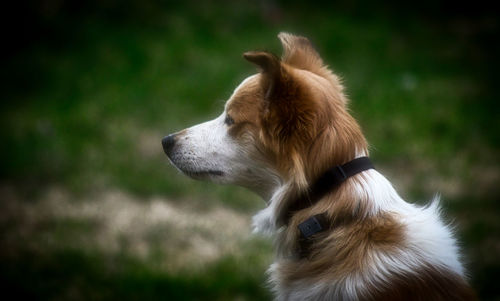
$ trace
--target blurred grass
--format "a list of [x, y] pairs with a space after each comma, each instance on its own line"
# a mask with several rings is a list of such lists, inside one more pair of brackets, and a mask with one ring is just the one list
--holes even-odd
[[[276, 35], [280, 30], [301, 33], [311, 38], [327, 63], [344, 78], [351, 101], [350, 107], [372, 145], [372, 157], [403, 190], [402, 195], [411, 199], [429, 199], [434, 192], [441, 189], [451, 216], [456, 216], [473, 273], [472, 281], [483, 299], [493, 299], [499, 295], [492, 282], [499, 274], [499, 259], [482, 254], [499, 250], [498, 196], [500, 128], [496, 70], [500, 48], [497, 36], [499, 23], [493, 11], [481, 10], [459, 11], [442, 4], [423, 3], [410, 9], [400, 5], [382, 7], [355, 2], [308, 4], [298, 2], [230, 2], [191, 1], [166, 3], [131, 1], [109, 1], [74, 4], [62, 1], [28, 2], [26, 25], [16, 34], [0, 77], [3, 87], [3, 100], [0, 104], [0, 177], [2, 184], [14, 187], [23, 200], [34, 200], [50, 186], [59, 185], [72, 192], [77, 200], [83, 196], [114, 187], [144, 198], [160, 194], [172, 200], [203, 200], [206, 206], [223, 205], [248, 214], [263, 206], [262, 202], [243, 189], [222, 187], [188, 180], [169, 166], [160, 146], [160, 140], [164, 135], [218, 115], [235, 86], [256, 69], [240, 57], [245, 50], [266, 49], [279, 54], [281, 50]], [[111, 260], [125, 264], [125, 269], [115, 271], [104, 263], [107, 255], [86, 255], [72, 249], [61, 263], [58, 253], [48, 254], [38, 263], [28, 247], [18, 244], [16, 248], [25, 249], [14, 262], [6, 257], [0, 261], [11, 284], [42, 299], [73, 299], [44, 281], [58, 281], [62, 277], [50, 273], [74, 275], [62, 285], [69, 289], [83, 280], [79, 292], [93, 290], [98, 295], [81, 298], [126, 299], [158, 298], [168, 292], [180, 299], [234, 299], [241, 293], [245, 299], [261, 299], [268, 296], [261, 287], [263, 266], [241, 270], [239, 262], [224, 260], [197, 275], [163, 275], [149, 270], [146, 264], [136, 273], [134, 259], [118, 257]], [[16, 274], [16, 268], [26, 272], [34, 286], [22, 282], [24, 274]]]
[[153, 263], [145, 264], [127, 256], [104, 256], [100, 254], [86, 254], [78, 250], [66, 250], [43, 255], [30, 253], [23, 253], [16, 255], [23, 260], [15, 259], [2, 265], [1, 286], [21, 298], [40, 300], [193, 300], [265, 300], [271, 297], [264, 285], [265, 277], [255, 266], [251, 257], [237, 259], [231, 258], [225, 258], [201, 272], [197, 273], [189, 272], [173, 275], [151, 269]]

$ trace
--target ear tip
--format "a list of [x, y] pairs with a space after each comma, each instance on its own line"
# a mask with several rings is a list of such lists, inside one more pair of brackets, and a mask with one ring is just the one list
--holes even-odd
[[280, 32], [278, 35], [279, 40], [281, 41], [284, 46], [286, 46], [291, 45], [289, 46], [298, 45], [307, 45], [311, 44], [310, 40], [306, 37], [301, 35], [294, 34], [287, 32]]
[[243, 58], [247, 59], [253, 56], [254, 56], [255, 52], [253, 51], [248, 51], [246, 52], [245, 52], [242, 54]]
[[278, 33], [277, 37], [280, 39], [284, 39], [289, 37], [294, 36], [294, 35], [288, 32], [282, 31]]
[[255, 51], [246, 51], [248, 52], [244, 52], [242, 56], [243, 56], [244, 59], [251, 62], [255, 62], [255, 61], [257, 57], [257, 55]]

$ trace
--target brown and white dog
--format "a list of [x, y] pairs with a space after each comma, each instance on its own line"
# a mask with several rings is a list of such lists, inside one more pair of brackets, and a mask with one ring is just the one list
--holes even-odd
[[[271, 283], [277, 300], [474, 300], [474, 294], [466, 282], [457, 244], [452, 231], [440, 218], [439, 200], [435, 199], [425, 208], [405, 202], [393, 188], [390, 182], [376, 170], [370, 169], [357, 173], [331, 189], [309, 204], [294, 204], [294, 202], [308, 202], [307, 196], [313, 184], [330, 168], [368, 155], [367, 143], [358, 125], [346, 109], [348, 102], [339, 78], [331, 72], [306, 38], [284, 33], [278, 35], [285, 51], [281, 59], [268, 52], [247, 52], [242, 56], [260, 68], [260, 73], [246, 78], [236, 89], [226, 104], [224, 112], [217, 118], [168, 136], [162, 140], [163, 148], [173, 164], [186, 175], [196, 179], [241, 185], [255, 191], [267, 201], [267, 207], [255, 215], [253, 223], [256, 232], [273, 234], [277, 251], [276, 261], [269, 269]], [[321, 213], [328, 227], [305, 239], [298, 226]]]

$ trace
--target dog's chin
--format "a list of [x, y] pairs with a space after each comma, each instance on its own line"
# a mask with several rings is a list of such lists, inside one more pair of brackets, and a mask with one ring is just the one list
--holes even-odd
[[176, 169], [184, 174], [189, 177], [196, 180], [201, 180], [219, 182], [223, 179], [224, 175], [223, 171], [215, 169], [196, 169], [189, 166], [183, 166], [183, 164], [179, 164], [171, 158], [169, 157], [170, 162]]

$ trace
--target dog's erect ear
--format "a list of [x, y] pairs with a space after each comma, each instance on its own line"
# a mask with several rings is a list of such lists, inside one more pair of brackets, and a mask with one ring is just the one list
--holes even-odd
[[300, 36], [293, 35], [288, 33], [281, 32], [278, 36], [282, 44], [283, 48], [283, 52], [282, 61], [285, 63], [297, 68], [307, 70], [316, 73], [321, 70], [324, 66], [323, 61], [317, 52], [314, 48], [312, 44], [307, 38]]

